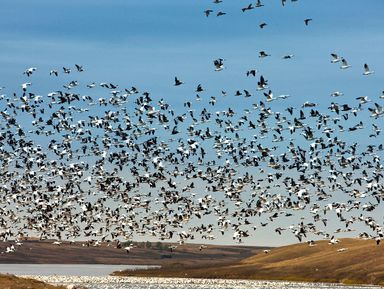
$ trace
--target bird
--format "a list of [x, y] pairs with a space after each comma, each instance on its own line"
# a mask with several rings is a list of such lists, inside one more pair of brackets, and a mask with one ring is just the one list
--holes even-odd
[[245, 11], [254, 9], [254, 7], [252, 5], [252, 3], [247, 6], [241, 9], [243, 13], [244, 11], [245, 13]]
[[214, 61], [215, 71], [220, 71], [224, 69], [224, 65], [223, 63], [224, 59], [220, 58], [219, 58], [215, 60]]
[[133, 248], [132, 244], [130, 244], [130, 245], [123, 248], [126, 252], [128, 255], [130, 253], [132, 248]]
[[23, 83], [21, 86], [23, 91], [26, 91], [28, 87], [32, 85], [32, 83], [30, 82], [25, 82], [27, 83]]
[[259, 23], [259, 27], [262, 29], [266, 27], [267, 25], [268, 24], [264, 22], [260, 24]]
[[285, 55], [281, 58], [286, 59], [290, 59], [294, 57], [294, 55], [292, 54], [289, 54]]
[[310, 21], [312, 21], [312, 19], [310, 18], [308, 18], [304, 20], [305, 25], [308, 26]]
[[184, 83], [185, 82], [183, 82], [176, 77], [174, 79], [174, 86], [178, 86]]
[[336, 63], [341, 61], [343, 59], [336, 54], [335, 53], [331, 53], [331, 58], [332, 56], [331, 63]]
[[216, 14], [217, 17], [226, 15], [228, 13], [220, 11]]
[[210, 9], [208, 9], [204, 11], [204, 13], [206, 16], [207, 17], [214, 11]]
[[262, 4], [261, 0], [257, 0], [256, 4], [255, 5], [256, 8], [259, 8], [264, 6], [264, 4]]
[[339, 91], [336, 91], [330, 94], [332, 95], [330, 96], [334, 97], [338, 97], [344, 95], [344, 93]]
[[370, 70], [368, 65], [366, 62], [364, 65], [364, 70], [363, 75], [369, 75], [374, 73], [374, 71]]
[[273, 97], [273, 94], [271, 90], [269, 90], [268, 93], [264, 93], [264, 94], [266, 97], [266, 101], [269, 102], [270, 102], [276, 99], [276, 98]]
[[84, 71], [83, 66], [76, 64], [75, 63], [76, 70], [79, 72], [83, 72]]
[[270, 56], [269, 54], [268, 54], [264, 51], [260, 51], [259, 54], [259, 58], [264, 58]]
[[58, 71], [56, 70], [51, 70], [50, 73], [50, 75], [58, 76]]
[[257, 84], [258, 84], [257, 90], [263, 90], [267, 88], [268, 88], [268, 81], [264, 79], [263, 74], [262, 76], [261, 74], [260, 79]]
[[346, 69], [351, 67], [351, 64], [350, 66], [345, 58], [341, 58], [341, 62], [340, 69]]
[[29, 77], [38, 69], [35, 67], [31, 67], [27, 69], [22, 73], [25, 74], [26, 74], [28, 78]]
[[255, 77], [257, 72], [257, 70], [255, 69], [250, 69], [252, 70], [248, 70], [246, 73], [247, 78], [248, 76], [252, 76]]
[[[122, 240], [130, 240], [134, 235], [183, 244], [200, 238], [212, 241], [230, 233], [234, 242], [243, 242], [260, 228], [274, 230], [277, 236], [291, 234], [297, 241], [315, 245], [309, 237], [326, 238], [331, 246], [339, 242], [333, 234], [356, 232], [356, 236], [380, 243], [383, 236], [383, 226], [377, 217], [383, 197], [382, 155], [384, 151], [382, 140], [383, 96], [368, 97], [362, 92], [355, 96], [342, 98], [343, 93], [337, 90], [315, 103], [316, 94], [289, 99], [289, 94], [275, 95], [278, 80], [271, 70], [262, 65], [259, 72], [254, 68], [247, 70], [226, 68], [230, 78], [214, 82], [213, 89], [203, 71], [192, 89], [187, 84], [180, 92], [186, 93], [182, 100], [162, 97], [148, 90], [109, 81], [98, 82], [89, 78], [81, 65], [64, 64], [66, 69], [57, 73], [53, 79], [44, 72], [41, 77], [49, 78], [39, 92], [38, 82], [21, 82], [13, 89], [8, 85], [1, 91], [0, 154], [2, 158], [0, 191], [2, 224], [0, 242], [10, 242], [30, 233], [42, 240], [49, 239], [60, 244], [65, 240], [86, 239], [84, 246], [98, 246], [107, 241], [116, 243], [115, 249], [129, 253], [134, 245], [123, 245]], [[331, 62], [350, 67], [344, 58], [331, 54]], [[212, 60], [216, 71], [223, 70], [225, 59]], [[173, 83], [168, 83], [169, 89], [184, 83], [176, 76]], [[271, 228], [278, 221], [291, 224], [285, 227]], [[270, 88], [265, 73], [270, 73], [273, 81]], [[9, 245], [3, 252], [14, 253], [14, 249]], [[259, 53], [260, 58], [270, 56], [264, 51]], [[239, 78], [235, 86], [229, 81]], [[251, 58], [246, 66], [253, 67]], [[47, 93], [45, 85], [52, 85]], [[288, 53], [283, 59], [293, 58]], [[32, 73], [40, 74], [40, 68]]]

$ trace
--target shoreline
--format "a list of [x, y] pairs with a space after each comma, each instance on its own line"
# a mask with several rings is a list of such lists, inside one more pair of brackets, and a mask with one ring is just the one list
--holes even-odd
[[65, 285], [73, 284], [85, 286], [88, 284], [129, 284], [144, 283], [150, 285], [162, 285], [166, 284], [181, 285], [197, 285], [201, 284], [208, 285], [230, 285], [245, 286], [245, 288], [254, 288], [255, 285], [265, 285], [273, 283], [284, 285], [300, 283], [313, 286], [313, 288], [325, 286], [331, 286], [333, 285], [337, 287], [344, 286], [349, 286], [369, 288], [384, 288], [380, 285], [364, 284], [347, 284], [336, 282], [322, 282], [279, 280], [267, 280], [233, 279], [212, 278], [164, 277], [145, 277], [123, 276], [63, 276], [59, 275], [53, 276], [40, 276], [20, 275], [19, 278], [31, 278], [46, 283], [54, 285]]

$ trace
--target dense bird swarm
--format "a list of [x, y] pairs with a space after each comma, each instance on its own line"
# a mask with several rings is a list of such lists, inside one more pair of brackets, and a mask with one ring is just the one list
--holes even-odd
[[[77, 64], [45, 72], [33, 66], [24, 71], [25, 82], [16, 88], [2, 87], [0, 102], [0, 172], [1, 176], [0, 241], [9, 241], [3, 252], [13, 252], [26, 236], [55, 239], [58, 246], [62, 240], [87, 240], [94, 245], [104, 242], [117, 242], [116, 246], [129, 252], [131, 248], [118, 243], [141, 235], [160, 240], [185, 242], [198, 238], [210, 240], [226, 235], [238, 243], [256, 234], [259, 227], [269, 227], [274, 235], [292, 234], [300, 241], [327, 238], [331, 244], [338, 243], [337, 233], [350, 232], [358, 237], [375, 239], [378, 245], [383, 236], [383, 220], [377, 218], [384, 197], [383, 174], [383, 140], [381, 132], [384, 112], [383, 95], [348, 98], [338, 91], [324, 97], [329, 99], [328, 106], [322, 107], [313, 102], [304, 100], [301, 107], [293, 107], [287, 94], [275, 95], [266, 75], [254, 69], [244, 72], [244, 76], [255, 80], [253, 90], [226, 91], [225, 87], [212, 96], [206, 93], [206, 85], [196, 83], [196, 88], [183, 106], [172, 103], [172, 99], [160, 98], [140, 88], [124, 87], [112, 82], [87, 83], [82, 79], [87, 72], [83, 66]], [[46, 82], [62, 80], [63, 85], [43, 94], [33, 85], [36, 74], [46, 77]], [[323, 59], [341, 72], [351, 66], [344, 58], [334, 53]], [[230, 70], [224, 58], [212, 59], [212, 73]], [[224, 108], [229, 97], [249, 104], [247, 109], [232, 107]], [[169, 81], [169, 90], [177, 90], [184, 86], [184, 80], [177, 76]], [[360, 77], [372, 77], [373, 71], [362, 61]], [[281, 62], [294, 61], [294, 54], [282, 56]], [[255, 6], [249, 5], [243, 11], [264, 6], [259, 0]], [[258, 57], [273, 57], [263, 50]], [[312, 18], [302, 23], [310, 28]], [[282, 219], [285, 226], [276, 225]], [[367, 136], [368, 140], [361, 141], [361, 136]]]

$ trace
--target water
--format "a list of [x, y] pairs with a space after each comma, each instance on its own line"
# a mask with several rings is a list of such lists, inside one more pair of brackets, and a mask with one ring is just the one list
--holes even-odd
[[0, 264], [0, 273], [7, 273], [25, 277], [29, 277], [53, 284], [76, 285], [81, 285], [89, 289], [305, 289], [364, 289], [381, 288], [383, 287], [363, 286], [345, 286], [338, 284], [316, 283], [283, 282], [279, 281], [261, 281], [210, 279], [167, 278], [153, 278], [127, 277], [107, 276], [112, 272], [127, 269], [149, 268], [153, 266], [121, 265], [69, 264]]
[[0, 264], [0, 273], [6, 273], [16, 275], [32, 275], [30, 276], [38, 275], [49, 276], [53, 275], [72, 276], [107, 276], [115, 271], [119, 271], [129, 269], [131, 270], [157, 267], [159, 266], [133, 265], [114, 265], [92, 264]]
[[313, 283], [283, 282], [277, 281], [259, 281], [237, 280], [226, 280], [220, 279], [216, 280], [208, 279], [158, 278], [121, 277], [108, 276], [106, 277], [73, 277], [53, 276], [49, 277], [45, 276], [37, 277], [41, 281], [57, 284], [73, 284], [85, 286], [86, 288], [93, 289], [300, 289], [351, 289], [365, 289], [380, 288], [382, 287], [364, 286], [345, 286], [337, 284]]

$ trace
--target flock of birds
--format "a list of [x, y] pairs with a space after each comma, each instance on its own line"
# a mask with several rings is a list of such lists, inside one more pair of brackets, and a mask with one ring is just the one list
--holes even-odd
[[[55, 239], [58, 246], [64, 240], [85, 240], [92, 245], [115, 242], [116, 247], [130, 251], [132, 246], [122, 248], [121, 241], [143, 236], [182, 243], [198, 239], [213, 240], [229, 234], [234, 241], [241, 242], [257, 233], [260, 228], [269, 227], [278, 235], [292, 234], [301, 242], [307, 240], [310, 247], [316, 243], [312, 239], [328, 239], [331, 245], [338, 243], [337, 234], [356, 232], [357, 237], [375, 240], [378, 245], [384, 236], [383, 222], [374, 217], [384, 200], [382, 119], [384, 92], [371, 99], [365, 96], [350, 100], [338, 91], [331, 94], [329, 106], [325, 109], [310, 101], [303, 102], [301, 107], [289, 106], [289, 95], [274, 96], [267, 79], [255, 69], [245, 71], [246, 77], [256, 77], [254, 92], [245, 89], [234, 91], [232, 95], [223, 90], [218, 93], [223, 97], [208, 96], [204, 86], [197, 83], [193, 95], [182, 107], [173, 107], [171, 101], [154, 97], [147, 91], [132, 87], [122, 87], [114, 82], [82, 83], [83, 66], [77, 65], [51, 70], [47, 77], [64, 80], [62, 88], [43, 95], [34, 91], [33, 79], [40, 70], [34, 67], [28, 68], [23, 73], [27, 81], [14, 91], [1, 87], [0, 136], [0, 240], [8, 244], [2, 253], [13, 253], [26, 237], [33, 236], [43, 239]], [[242, 111], [232, 107], [217, 111], [217, 106], [226, 102], [226, 97], [243, 97], [251, 105]], [[340, 63], [341, 70], [351, 67], [344, 58], [332, 53], [330, 63]], [[226, 68], [222, 58], [214, 59], [212, 70], [218, 73]], [[169, 84], [170, 89], [177, 89], [185, 83], [176, 76]], [[374, 74], [366, 63], [362, 71], [363, 77]], [[368, 144], [359, 141], [359, 137], [366, 134], [370, 138]], [[277, 102], [286, 109], [277, 111], [272, 104]], [[368, 122], [362, 121], [362, 114], [370, 115]], [[261, 50], [259, 57], [268, 57], [267, 53]], [[264, 6], [258, 0], [254, 7]], [[75, 76], [78, 80], [64, 81]]]
[[[244, 7], [240, 8], [243, 13], [247, 11], [252, 11], [250, 10], [261, 8], [265, 6], [262, 2], [261, 0], [257, 0], [255, 4], [251, 3], [250, 3]], [[205, 16], [208, 17], [213, 13], [215, 13], [216, 17], [227, 15], [227, 12], [225, 12], [221, 10], [220, 9], [215, 12], [213, 9], [205, 9], [204, 12]], [[305, 21], [304, 22], [307, 27], [312, 20], [312, 18], [307, 18], [303, 20]], [[261, 29], [265, 28], [268, 24], [264, 22], [263, 22], [258, 25]], [[214, 5], [215, 4], [219, 4], [223, 3], [223, 0], [213, 0]], [[281, 4], [283, 7], [287, 4], [287, 0], [281, 0]], [[298, 2], [298, 0], [292, 0], [289, 2]]]

